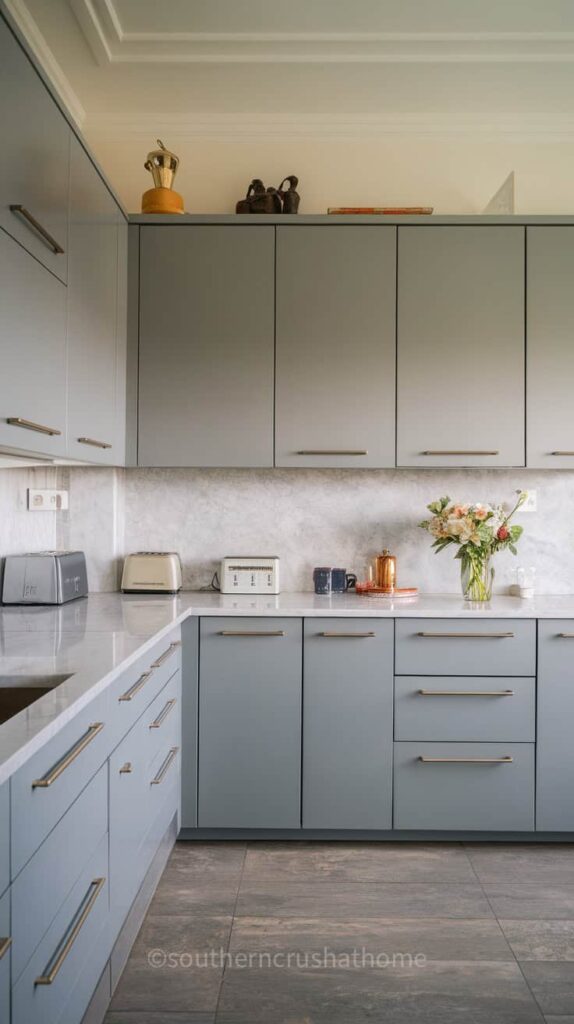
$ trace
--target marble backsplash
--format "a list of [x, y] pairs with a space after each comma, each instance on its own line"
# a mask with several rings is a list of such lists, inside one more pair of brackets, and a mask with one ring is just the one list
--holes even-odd
[[[368, 560], [386, 545], [398, 556], [399, 585], [416, 585], [425, 592], [458, 592], [460, 567], [448, 550], [437, 556], [430, 550], [430, 537], [417, 527], [428, 502], [444, 494], [465, 501], [512, 501], [516, 489], [537, 489], [538, 511], [518, 517], [526, 529], [516, 559], [508, 553], [497, 556], [495, 590], [503, 593], [514, 580], [514, 569], [520, 564], [537, 566], [537, 592], [548, 594], [574, 593], [574, 471], [483, 470], [244, 470], [141, 469], [69, 468], [0, 471], [0, 554], [55, 546], [83, 548], [87, 554], [91, 590], [117, 590], [123, 554], [138, 550], [177, 550], [182, 558], [185, 590], [208, 585], [221, 557], [227, 554], [277, 554], [281, 557], [282, 590], [312, 590], [311, 571], [316, 564], [340, 565], [363, 576]], [[27, 486], [56, 486], [70, 491], [70, 511], [58, 513], [29, 513], [24, 506]]]

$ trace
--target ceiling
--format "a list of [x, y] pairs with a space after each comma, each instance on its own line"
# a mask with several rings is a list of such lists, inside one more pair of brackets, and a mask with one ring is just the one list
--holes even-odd
[[570, 0], [318, 0], [161, 0], [4, 0], [74, 117], [90, 138], [154, 137], [162, 132], [171, 137], [303, 136], [336, 137], [394, 134], [439, 135], [460, 134], [574, 138], [574, 3]]

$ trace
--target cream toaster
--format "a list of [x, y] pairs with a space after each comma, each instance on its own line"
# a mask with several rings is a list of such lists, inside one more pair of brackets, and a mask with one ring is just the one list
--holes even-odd
[[175, 593], [182, 588], [182, 576], [180, 559], [178, 554], [174, 552], [138, 552], [125, 557], [121, 585], [122, 593]]

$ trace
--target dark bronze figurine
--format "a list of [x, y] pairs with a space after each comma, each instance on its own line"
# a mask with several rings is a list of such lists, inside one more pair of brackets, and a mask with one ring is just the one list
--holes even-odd
[[[271, 186], [266, 189], [261, 179], [253, 179], [248, 188], [246, 196], [236, 204], [236, 214], [297, 214], [299, 205], [300, 197], [296, 190], [298, 183], [298, 178], [293, 175], [284, 178], [278, 189]], [[283, 187], [287, 181], [290, 185], [287, 189]]]
[[[279, 187], [278, 192], [282, 202], [284, 214], [297, 214], [300, 201], [300, 196], [296, 190], [298, 185], [298, 177], [294, 175], [290, 175], [283, 180]], [[286, 191], [284, 188], [285, 182], [289, 182], [289, 187]]]

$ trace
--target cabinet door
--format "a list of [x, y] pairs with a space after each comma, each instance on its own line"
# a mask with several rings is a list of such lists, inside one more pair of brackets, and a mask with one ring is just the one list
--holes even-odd
[[304, 635], [303, 770], [303, 827], [333, 829], [390, 829], [392, 825], [393, 698], [393, 624], [390, 620], [332, 619], [306, 619]]
[[574, 384], [574, 258], [574, 231], [570, 226], [527, 228], [527, 319], [528, 335], [527, 360], [527, 466], [537, 468], [574, 468], [574, 409], [572, 399]]
[[139, 432], [138, 461], [141, 466], [228, 466], [250, 467], [273, 466], [274, 273], [274, 228], [270, 226], [146, 226], [141, 229], [140, 278]]
[[[5, 233], [0, 229], [0, 279], [2, 291], [0, 306], [0, 352], [2, 371], [0, 375], [0, 445], [53, 455], [64, 455], [66, 443], [66, 287]], [[11, 424], [6, 421], [11, 418], [19, 419], [19, 423]]]
[[574, 622], [566, 620], [539, 620], [538, 625], [538, 706], [537, 729], [537, 801], [536, 828], [543, 831], [574, 831], [574, 746], [572, 739], [574, 724]]
[[0, 900], [0, 1021], [8, 1023], [10, 1019], [10, 1000], [11, 948], [10, 909], [10, 893], [6, 892]]
[[300, 823], [301, 709], [301, 619], [239, 618], [201, 619], [200, 641], [199, 756], [199, 797], [198, 826], [203, 827], [242, 828], [299, 828]]
[[524, 418], [524, 228], [518, 227], [476, 226], [399, 227], [398, 258], [398, 378], [397, 463], [401, 466], [523, 466], [525, 459]]
[[[69, 150], [71, 130], [27, 57], [4, 21], [0, 17], [0, 120], [4, 142], [0, 150], [0, 225], [44, 265], [65, 282], [67, 277]], [[11, 210], [16, 204], [24, 208], [19, 211]]]
[[123, 454], [117, 445], [116, 412], [116, 373], [118, 280], [118, 244], [119, 212], [115, 202], [80, 144], [74, 138], [71, 149], [69, 267], [68, 296], [68, 456], [92, 462], [115, 464], [123, 462]]
[[282, 226], [277, 228], [276, 399], [276, 466], [386, 467], [395, 465], [395, 339], [396, 231], [395, 227], [345, 226]]

